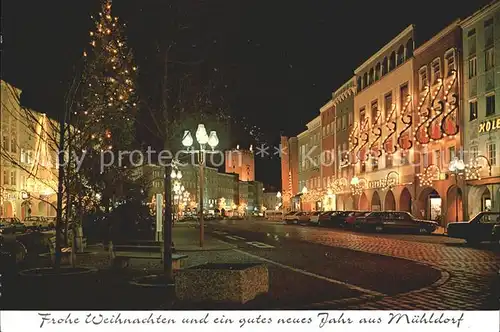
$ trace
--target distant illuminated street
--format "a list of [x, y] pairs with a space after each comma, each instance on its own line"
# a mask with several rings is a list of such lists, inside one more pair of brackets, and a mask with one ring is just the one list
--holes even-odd
[[[318, 280], [326, 281], [338, 288], [347, 289], [353, 292], [349, 297], [317, 304], [318, 307], [336, 307], [374, 309], [498, 309], [498, 272], [500, 265], [498, 246], [486, 243], [474, 248], [467, 246], [463, 241], [440, 235], [377, 234], [359, 233], [338, 229], [286, 225], [278, 221], [250, 220], [214, 222], [207, 226], [207, 231], [214, 236], [238, 246], [238, 250], [270, 264], [285, 268], [298, 274], [311, 276]], [[299, 286], [311, 292], [316, 291], [314, 284]]]

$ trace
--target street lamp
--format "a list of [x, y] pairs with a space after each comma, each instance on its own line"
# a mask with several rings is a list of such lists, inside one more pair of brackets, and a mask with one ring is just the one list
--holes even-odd
[[465, 166], [464, 161], [455, 157], [454, 160], [451, 161], [449, 165], [449, 171], [453, 173], [455, 176], [455, 183], [457, 188], [456, 205], [456, 222], [458, 222], [458, 189], [459, 191], [458, 184], [458, 176], [465, 170]]
[[[278, 206], [277, 204], [277, 207], [281, 206], [282, 202], [282, 194], [279, 190], [276, 195], [276, 196], [279, 200], [280, 205]], [[275, 209], [278, 210], [278, 208]]]
[[[185, 130], [182, 141], [183, 146], [186, 147], [188, 152], [194, 153], [198, 153], [200, 173], [200, 243], [200, 247], [203, 247], [204, 241], [204, 229], [203, 206], [204, 177], [205, 153], [218, 153], [214, 149], [219, 144], [219, 140], [217, 136], [216, 131], [211, 131], [209, 135], [208, 134], [204, 124], [199, 124], [195, 134], [196, 140], [199, 145], [199, 150], [193, 149], [192, 148], [194, 141], [192, 136], [189, 130]], [[210, 146], [211, 150], [206, 151], [206, 143]]]

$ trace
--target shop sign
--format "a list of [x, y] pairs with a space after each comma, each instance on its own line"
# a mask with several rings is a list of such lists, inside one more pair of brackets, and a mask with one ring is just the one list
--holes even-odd
[[500, 129], [500, 118], [495, 118], [497, 119], [488, 120], [483, 122], [479, 124], [479, 133], [486, 133], [495, 130]]
[[396, 178], [388, 178], [390, 179], [385, 178], [384, 179], [368, 181], [368, 189], [378, 189], [385, 188], [389, 185], [390, 185], [394, 186], [398, 184], [398, 179]]

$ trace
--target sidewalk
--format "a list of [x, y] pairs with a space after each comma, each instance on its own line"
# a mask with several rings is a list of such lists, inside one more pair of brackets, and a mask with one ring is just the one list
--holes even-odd
[[200, 247], [200, 232], [199, 228], [194, 228], [197, 223], [189, 224], [185, 224], [176, 224], [172, 229], [172, 237], [174, 244], [176, 250], [184, 252], [205, 251], [213, 251], [228, 250], [236, 248], [236, 246], [222, 241], [214, 238], [210, 234], [204, 233], [204, 243], [203, 247]]

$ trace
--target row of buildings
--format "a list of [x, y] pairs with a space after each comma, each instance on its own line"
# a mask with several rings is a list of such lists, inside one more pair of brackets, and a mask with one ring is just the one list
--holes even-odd
[[0, 84], [1, 98], [0, 119], [0, 216], [7, 217], [16, 217], [23, 219], [29, 215], [56, 216], [57, 169], [55, 163], [57, 154], [56, 143], [58, 124], [44, 114], [21, 106], [20, 102], [21, 90], [2, 80]]
[[288, 154], [282, 158], [282, 184], [285, 208], [292, 210], [398, 210], [411, 212], [417, 217], [439, 220], [444, 226], [447, 222], [466, 219], [483, 210], [500, 211], [500, 171], [497, 147], [500, 143], [500, 109], [495, 100], [500, 88], [500, 1], [495, 1], [464, 20], [456, 20], [423, 44], [415, 46], [415, 26], [409, 26], [357, 68], [345, 84], [332, 93], [330, 100], [320, 109], [318, 115], [306, 125], [306, 130], [295, 137], [281, 137], [281, 144], [287, 148]]
[[[57, 170], [56, 166], [58, 134], [58, 123], [50, 119], [47, 115], [27, 108], [21, 105], [20, 100], [22, 91], [3, 80], [0, 83], [1, 93], [0, 124], [0, 217], [17, 217], [22, 220], [28, 216], [44, 216], [52, 217], [56, 216], [57, 188]], [[238, 148], [225, 153], [225, 172], [219, 172], [217, 168], [206, 167], [204, 174], [204, 206], [207, 212], [223, 209], [229, 213], [233, 212], [242, 215], [262, 212], [264, 201], [263, 184], [255, 180], [255, 164], [253, 151]], [[190, 164], [180, 168], [183, 176], [179, 181], [185, 192], [179, 199], [179, 205], [184, 204], [183, 210], [194, 210], [198, 208], [200, 191], [198, 166]], [[149, 184], [148, 198], [152, 203], [157, 193], [163, 193], [164, 168], [153, 165], [145, 165], [140, 169]]]
[[[206, 214], [217, 214], [223, 211], [227, 215], [249, 215], [262, 213], [264, 195], [263, 184], [255, 179], [255, 167], [253, 151], [239, 148], [225, 152], [225, 172], [220, 172], [217, 168], [204, 166], [203, 208]], [[200, 199], [200, 166], [195, 163], [187, 163], [177, 167], [177, 171], [183, 175], [180, 179], [174, 180], [182, 188], [174, 198], [174, 204], [180, 213], [198, 211]], [[150, 185], [148, 193], [151, 205], [156, 206], [156, 195], [164, 193], [164, 184], [165, 168], [155, 165], [145, 165], [140, 171]]]

